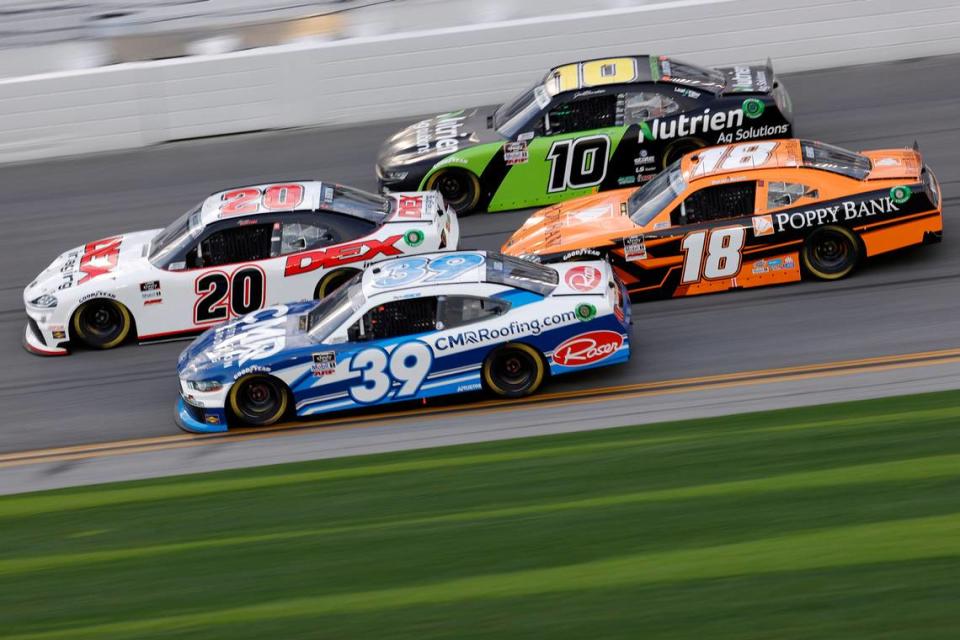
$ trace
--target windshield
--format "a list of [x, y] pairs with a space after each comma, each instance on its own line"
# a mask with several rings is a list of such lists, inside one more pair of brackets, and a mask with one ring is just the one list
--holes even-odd
[[544, 108], [549, 104], [549, 97], [541, 82], [525, 91], [512, 101], [500, 106], [495, 113], [493, 119], [494, 126], [501, 135], [511, 138], [522, 132], [522, 128]]
[[661, 56], [659, 62], [662, 79], [680, 84], [703, 87], [718, 91], [722, 90], [725, 86], [725, 78], [722, 73], [711, 69], [701, 67], [674, 59]]
[[872, 167], [870, 160], [866, 157], [841, 148], [819, 142], [801, 141], [801, 145], [804, 165], [808, 167], [824, 170], [843, 175], [863, 181], [868, 175]]
[[307, 331], [312, 340], [316, 342], [322, 342], [335, 330], [341, 326], [353, 313], [365, 304], [365, 300], [360, 283], [362, 276], [361, 271], [322, 300], [308, 313]]
[[632, 221], [639, 226], [645, 226], [672, 201], [678, 196], [685, 191], [687, 185], [680, 169], [680, 160], [677, 160], [653, 179], [635, 191], [628, 200], [628, 209]]
[[321, 196], [321, 207], [342, 214], [360, 218], [376, 223], [381, 223], [390, 214], [393, 204], [393, 199], [376, 194], [337, 184], [333, 185], [324, 184]]
[[493, 252], [487, 254], [487, 267], [486, 280], [489, 282], [502, 284], [531, 291], [543, 296], [548, 295], [558, 285], [558, 274], [554, 269], [539, 264]]
[[167, 260], [200, 234], [203, 228], [200, 217], [201, 203], [178, 218], [152, 240], [149, 255], [150, 262], [158, 267], [164, 267]]

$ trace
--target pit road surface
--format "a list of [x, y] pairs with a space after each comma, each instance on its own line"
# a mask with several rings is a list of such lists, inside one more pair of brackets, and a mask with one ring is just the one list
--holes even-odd
[[[68, 357], [46, 359], [27, 354], [20, 345], [25, 318], [22, 308], [22, 288], [59, 253], [71, 247], [111, 234], [163, 226], [211, 192], [236, 185], [301, 178], [318, 178], [373, 189], [373, 161], [380, 142], [403, 123], [391, 122], [336, 129], [293, 131], [179, 143], [151, 149], [0, 168], [1, 219], [0, 274], [0, 452], [5, 452], [174, 434], [173, 404], [176, 399], [175, 359], [187, 342], [125, 347], [107, 353], [80, 351]], [[805, 282], [796, 285], [634, 305], [633, 358], [629, 364], [551, 382], [546, 391], [564, 391], [953, 348], [960, 344], [960, 264], [953, 234], [960, 194], [960, 55], [788, 75], [783, 78], [795, 104], [797, 134], [855, 149], [910, 146], [915, 140], [941, 182], [945, 203], [945, 242], [873, 261], [849, 279], [835, 283]], [[530, 212], [473, 215], [462, 222], [464, 248], [496, 249]]]

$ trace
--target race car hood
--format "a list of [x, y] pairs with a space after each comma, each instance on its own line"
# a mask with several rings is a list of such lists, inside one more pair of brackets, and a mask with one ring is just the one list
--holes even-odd
[[916, 151], [908, 149], [890, 149], [888, 150], [875, 150], [861, 153], [871, 161], [871, 170], [867, 177], [868, 180], [892, 179], [899, 179], [915, 181], [919, 179], [922, 168], [922, 160]]
[[238, 319], [208, 330], [195, 339], [181, 354], [178, 361], [178, 372], [180, 377], [195, 380], [232, 379], [236, 372], [251, 367], [268, 367], [282, 353], [313, 344], [306, 333], [306, 314], [317, 305], [317, 301], [299, 301], [265, 308]]
[[104, 238], [72, 249], [61, 254], [28, 285], [24, 294], [25, 299], [30, 300], [42, 295], [64, 293], [76, 294], [95, 289], [111, 290], [114, 281], [123, 270], [145, 262], [149, 243], [161, 230], [155, 229]]
[[769, 65], [738, 65], [737, 66], [716, 68], [716, 70], [723, 74], [726, 80], [726, 85], [723, 90], [723, 94], [738, 93], [769, 93], [773, 88], [775, 80], [773, 70]]
[[397, 167], [428, 161], [434, 162], [457, 151], [479, 144], [502, 139], [492, 127], [488, 125], [489, 118], [495, 111], [495, 107], [487, 107], [464, 111], [457, 111], [439, 115], [416, 123], [400, 131], [387, 140], [381, 149], [377, 163], [382, 167]]
[[590, 247], [601, 247], [637, 228], [626, 214], [626, 201], [633, 189], [625, 189], [583, 197], [537, 211], [513, 235], [502, 248], [507, 255], [544, 254]]

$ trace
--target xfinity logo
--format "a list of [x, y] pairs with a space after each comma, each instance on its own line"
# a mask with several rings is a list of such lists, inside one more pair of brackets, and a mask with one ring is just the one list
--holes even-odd
[[778, 232], [788, 229], [800, 230], [808, 227], [854, 220], [866, 217], [891, 213], [899, 211], [897, 205], [893, 203], [889, 196], [877, 199], [861, 202], [846, 201], [836, 205], [807, 210], [793, 213], [785, 212], [774, 214], [774, 223]]
[[703, 114], [691, 116], [684, 115], [664, 121], [658, 118], [648, 122], [641, 123], [640, 128], [639, 142], [669, 139], [710, 132], [743, 125], [745, 113], [741, 108], [732, 109], [711, 113], [708, 107]]

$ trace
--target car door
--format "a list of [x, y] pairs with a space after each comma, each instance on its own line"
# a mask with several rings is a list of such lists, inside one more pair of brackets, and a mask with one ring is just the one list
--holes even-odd
[[596, 191], [606, 177], [611, 155], [619, 143], [625, 130], [618, 114], [620, 95], [613, 87], [561, 95], [545, 108], [540, 118], [532, 124], [533, 130], [519, 136], [517, 140], [505, 144], [504, 157], [511, 170], [493, 197], [490, 208], [513, 208], [550, 204]]
[[279, 223], [265, 215], [261, 220], [242, 219], [217, 222], [207, 227], [186, 251], [182, 260], [167, 268], [163, 281], [163, 329], [145, 330], [139, 326], [141, 334], [147, 333], [155, 335], [161, 331], [173, 334], [198, 331], [246, 314], [261, 308], [268, 303], [268, 275], [270, 258], [274, 252], [274, 235], [279, 232]]
[[671, 229], [683, 233], [679, 245], [681, 257], [679, 284], [675, 295], [689, 295], [727, 289], [738, 286], [737, 279], [743, 267], [745, 253], [750, 253], [746, 243], [752, 231], [754, 215], [757, 209], [757, 180], [738, 180], [721, 184], [705, 186], [687, 195], [671, 212]]
[[426, 296], [420, 298], [368, 303], [363, 311], [350, 322], [346, 330], [346, 342], [336, 346], [338, 376], [346, 380], [346, 394], [355, 405], [363, 406], [410, 400], [419, 397], [421, 389], [432, 369], [434, 359], [431, 345], [423, 338], [437, 329], [438, 296]]

